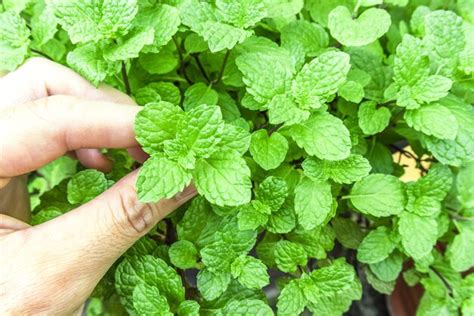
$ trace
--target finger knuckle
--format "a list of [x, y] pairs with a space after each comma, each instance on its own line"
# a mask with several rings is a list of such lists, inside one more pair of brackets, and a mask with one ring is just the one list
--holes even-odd
[[110, 210], [116, 216], [114, 216], [116, 224], [121, 232], [122, 233], [131, 237], [145, 234], [148, 230], [152, 228], [156, 220], [162, 212], [161, 211], [160, 206], [146, 203], [140, 203], [137, 197], [136, 188], [132, 185], [127, 184], [121, 187], [118, 191], [116, 202], [109, 206]]

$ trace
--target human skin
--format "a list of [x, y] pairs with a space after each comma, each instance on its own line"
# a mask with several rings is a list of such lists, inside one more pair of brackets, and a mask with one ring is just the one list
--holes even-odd
[[132, 172], [94, 200], [55, 219], [34, 227], [28, 226], [29, 209], [25, 175], [67, 153], [79, 159], [84, 166], [105, 171], [110, 170], [112, 163], [100, 154], [99, 148], [127, 148], [132, 156], [142, 162], [146, 157], [136, 143], [133, 131], [134, 118], [139, 109], [128, 96], [110, 87], [102, 86], [97, 89], [70, 69], [44, 59], [32, 58], [16, 71], [0, 78], [0, 315], [29, 315], [34, 314], [63, 315], [80, 314], [83, 304], [99, 281], [115, 261], [136, 241], [145, 234], [159, 221], [196, 194], [194, 187], [188, 187], [174, 198], [151, 204], [138, 202], [135, 186], [137, 171]]

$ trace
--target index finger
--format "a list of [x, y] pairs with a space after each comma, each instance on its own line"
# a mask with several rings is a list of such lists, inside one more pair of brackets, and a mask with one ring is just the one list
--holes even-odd
[[69, 96], [53, 96], [26, 103], [4, 111], [0, 117], [0, 177], [11, 177], [19, 175], [35, 170], [61, 156], [68, 151], [86, 148], [128, 148], [138, 146], [133, 129], [134, 119], [140, 108], [136, 106], [108, 102], [84, 100]]

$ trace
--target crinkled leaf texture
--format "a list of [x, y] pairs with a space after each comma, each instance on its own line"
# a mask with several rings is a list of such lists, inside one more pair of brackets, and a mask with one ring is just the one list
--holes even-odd
[[[130, 138], [133, 132], [138, 143], [123, 139], [134, 149], [100, 148], [102, 138], [95, 136], [98, 153], [113, 163], [105, 173], [83, 167], [79, 161], [63, 157], [29, 174], [28, 185], [32, 210], [31, 225], [40, 225], [93, 200], [137, 168], [136, 194], [142, 203], [154, 203], [177, 196], [189, 185], [197, 189], [197, 195], [154, 226], [113, 264], [93, 292], [86, 313], [90, 315], [252, 315], [344, 315], [362, 295], [370, 302], [374, 291], [390, 296], [402, 276], [411, 286], [418, 284], [424, 289], [417, 315], [474, 314], [473, 286], [474, 248], [474, 93], [472, 76], [474, 67], [474, 18], [471, 0], [445, 1], [369, 0], [37, 0], [4, 0], [0, 6], [0, 155], [14, 152], [22, 145], [3, 132], [18, 104], [10, 98], [12, 80], [38, 81], [39, 95], [72, 92], [76, 97], [130, 104], [124, 92], [138, 104], [133, 127], [122, 125], [133, 117], [110, 123]], [[37, 156], [33, 147], [17, 161], [26, 163]], [[72, 79], [53, 83], [65, 71]], [[36, 117], [40, 110], [35, 103], [30, 114]], [[27, 58], [40, 56], [52, 61], [37, 58], [20, 66]], [[83, 113], [71, 112], [81, 122]], [[47, 116], [34, 124], [47, 124]], [[19, 73], [5, 74], [20, 67]], [[4, 140], [13, 142], [4, 149]]]

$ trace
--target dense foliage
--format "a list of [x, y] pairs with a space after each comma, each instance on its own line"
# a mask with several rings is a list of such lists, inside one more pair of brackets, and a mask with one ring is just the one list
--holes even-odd
[[[92, 295], [89, 314], [192, 315], [298, 315], [306, 309], [317, 315], [340, 315], [362, 296], [362, 282], [367, 282], [380, 293], [391, 294], [397, 279], [403, 277], [410, 286], [420, 283], [425, 289], [418, 311], [419, 315], [474, 315], [474, 274], [467, 273], [474, 264], [474, 28], [474, 4], [473, 0], [219, 0], [3, 0], [0, 12], [0, 70], [12, 71], [28, 57], [41, 55], [70, 67], [96, 85], [105, 82], [131, 95], [143, 108], [136, 118], [135, 130], [138, 140], [150, 157], [140, 170], [137, 188], [141, 200], [149, 202], [172, 197], [192, 181], [201, 195], [163, 221], [126, 253], [106, 275]], [[34, 211], [33, 224], [40, 224], [94, 198], [131, 170], [138, 167], [123, 150], [103, 150], [115, 162], [113, 171], [107, 174], [85, 169], [66, 156], [35, 172], [29, 183]], [[391, 157], [394, 151], [413, 160], [421, 176], [417, 181], [401, 182], [405, 170], [401, 161]], [[278, 288], [277, 300], [267, 288]]]

